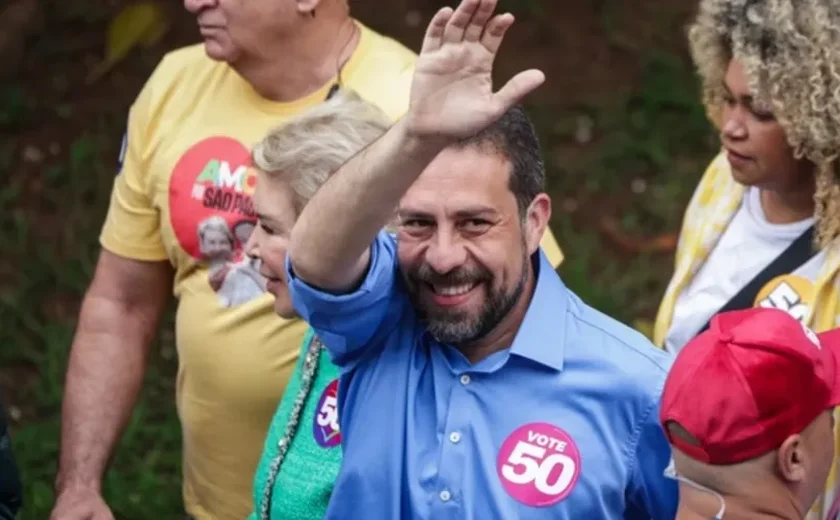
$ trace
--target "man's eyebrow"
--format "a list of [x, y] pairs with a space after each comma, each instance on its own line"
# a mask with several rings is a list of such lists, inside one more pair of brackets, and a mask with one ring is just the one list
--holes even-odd
[[[475, 206], [461, 209], [453, 213], [454, 218], [467, 218], [488, 217], [497, 215], [498, 211], [494, 208], [487, 206]], [[434, 219], [434, 215], [430, 213], [418, 210], [408, 209], [397, 211], [397, 216], [402, 220], [429, 220]]]
[[494, 208], [486, 206], [478, 206], [461, 209], [455, 212], [456, 218], [467, 218], [486, 217], [498, 215], [498, 211]]
[[401, 220], [426, 220], [434, 218], [431, 214], [417, 210], [398, 210], [397, 217]]

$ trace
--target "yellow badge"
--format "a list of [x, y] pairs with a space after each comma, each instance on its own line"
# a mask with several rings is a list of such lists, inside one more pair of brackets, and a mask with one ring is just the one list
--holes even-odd
[[766, 284], [758, 293], [754, 304], [756, 307], [781, 309], [787, 312], [801, 322], [805, 320], [813, 300], [814, 292], [813, 284], [808, 280], [798, 275], [787, 274], [775, 278]]

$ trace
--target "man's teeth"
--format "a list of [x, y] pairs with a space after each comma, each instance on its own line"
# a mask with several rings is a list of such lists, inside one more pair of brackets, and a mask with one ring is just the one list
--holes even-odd
[[455, 296], [467, 293], [476, 285], [474, 284], [462, 284], [464, 285], [450, 286], [444, 286], [434, 285], [433, 288], [436, 293], [441, 295], [448, 296]]

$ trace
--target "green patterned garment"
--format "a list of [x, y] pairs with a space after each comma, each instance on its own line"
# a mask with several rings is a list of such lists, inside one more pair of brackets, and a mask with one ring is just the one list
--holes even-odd
[[[255, 476], [254, 489], [254, 511], [248, 520], [321, 520], [324, 516], [341, 462], [340, 436], [337, 415], [337, 399], [338, 371], [310, 328], [304, 338], [298, 362], [268, 432], [263, 451]], [[276, 474], [270, 495], [270, 503], [266, 501], [266, 487], [273, 474]], [[292, 440], [281, 454], [281, 446], [285, 447], [284, 438]], [[307, 379], [307, 372], [314, 372], [313, 377]], [[294, 422], [296, 408], [300, 417]]]

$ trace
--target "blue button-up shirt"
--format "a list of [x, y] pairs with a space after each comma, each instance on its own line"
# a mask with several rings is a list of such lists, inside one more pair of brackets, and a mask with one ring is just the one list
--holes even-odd
[[671, 358], [634, 331], [586, 305], [565, 287], [542, 252], [533, 258], [538, 274], [534, 295], [512, 346], [473, 365], [457, 350], [434, 340], [426, 331], [410, 301], [398, 269], [395, 238], [383, 233], [372, 244], [370, 268], [358, 291], [342, 295], [326, 294], [297, 279], [287, 263], [289, 285], [296, 310], [315, 328], [340, 369], [339, 414], [344, 459], [325, 518], [378, 520], [425, 519], [673, 519], [676, 511], [677, 484], [663, 476], [671, 451], [658, 423], [659, 399]]

